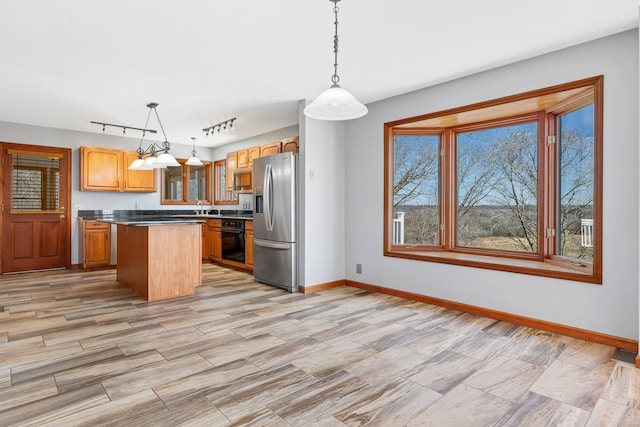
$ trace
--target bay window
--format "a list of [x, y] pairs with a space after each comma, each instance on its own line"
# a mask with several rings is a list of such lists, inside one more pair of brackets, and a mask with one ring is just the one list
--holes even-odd
[[596, 283], [602, 282], [602, 100], [603, 80], [601, 76], [473, 105], [401, 120], [385, 124], [385, 216], [384, 255], [501, 270]]

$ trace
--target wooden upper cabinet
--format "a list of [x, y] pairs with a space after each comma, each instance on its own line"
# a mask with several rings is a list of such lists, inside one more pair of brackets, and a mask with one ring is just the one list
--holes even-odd
[[226, 161], [225, 180], [226, 190], [230, 192], [233, 191], [233, 172], [237, 167], [237, 152], [227, 153]]
[[253, 164], [253, 160], [260, 157], [260, 146], [255, 146], [248, 149], [247, 149], [249, 161], [249, 165], [251, 168]]
[[291, 138], [285, 139], [281, 141], [282, 145], [282, 152], [293, 152], [297, 153], [299, 150], [299, 139], [298, 137], [295, 137]]
[[236, 167], [239, 168], [246, 168], [250, 166], [249, 154], [247, 149], [243, 150], [237, 151], [237, 162]]
[[154, 170], [144, 171], [129, 171], [128, 166], [138, 156], [135, 152], [84, 146], [80, 148], [81, 165], [80, 170], [81, 175], [80, 184], [80, 191], [111, 191], [156, 192], [156, 179]]
[[277, 142], [272, 142], [264, 144], [260, 146], [260, 157], [269, 156], [269, 155], [278, 154], [281, 152], [281, 141], [275, 141]]
[[124, 152], [124, 191], [139, 192], [155, 192], [157, 189], [156, 178], [157, 174], [155, 170], [129, 170], [128, 167], [132, 162], [138, 158], [137, 152], [133, 151]]
[[92, 147], [81, 147], [81, 180], [80, 189], [84, 191], [88, 190], [99, 191], [122, 191], [123, 185], [123, 152], [119, 150], [115, 150]]

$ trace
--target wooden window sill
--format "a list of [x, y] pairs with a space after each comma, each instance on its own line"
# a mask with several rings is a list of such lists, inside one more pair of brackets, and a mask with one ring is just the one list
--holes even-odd
[[441, 263], [517, 273], [590, 283], [601, 284], [602, 280], [590, 270], [583, 269], [579, 270], [562, 265], [556, 261], [548, 261], [528, 260], [454, 252], [440, 251], [425, 251], [394, 249], [390, 251], [385, 251], [385, 256]]

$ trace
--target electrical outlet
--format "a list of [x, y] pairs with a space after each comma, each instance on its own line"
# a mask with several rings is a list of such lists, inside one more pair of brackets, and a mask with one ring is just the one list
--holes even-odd
[[309, 178], [310, 180], [314, 180], [315, 178], [315, 170], [313, 169], [312, 168], [309, 172]]
[[356, 264], [356, 272], [357, 274], [361, 274], [362, 272], [362, 264]]

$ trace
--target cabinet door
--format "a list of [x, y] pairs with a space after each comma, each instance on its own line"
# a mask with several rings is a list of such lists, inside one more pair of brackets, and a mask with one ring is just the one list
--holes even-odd
[[293, 137], [295, 138], [290, 138], [282, 140], [282, 152], [296, 152], [296, 154], [299, 150], [299, 138], [297, 137]]
[[233, 191], [233, 172], [237, 167], [237, 152], [227, 153], [226, 161], [225, 182], [226, 186], [226, 190], [230, 192]]
[[249, 167], [250, 162], [249, 159], [249, 154], [248, 150], [244, 149], [246, 150], [241, 150], [237, 152], [237, 168], [244, 168]]
[[202, 260], [207, 259], [209, 258], [208, 245], [208, 227], [206, 223], [202, 223]]
[[84, 191], [90, 190], [97, 191], [123, 191], [123, 186], [122, 168], [123, 162], [123, 152], [119, 150], [114, 150], [92, 147], [81, 147], [81, 172], [80, 189]]
[[124, 171], [124, 191], [137, 192], [155, 192], [157, 188], [156, 185], [156, 170], [129, 170], [128, 167], [138, 156], [136, 152], [128, 151], [124, 153], [124, 161], [123, 165]]
[[278, 154], [281, 152], [281, 142], [279, 141], [278, 141], [270, 143], [264, 144], [260, 146], [260, 157], [269, 156], [269, 155]]
[[250, 168], [253, 164], [253, 160], [259, 157], [260, 157], [260, 146], [255, 146], [248, 149], [249, 164]]
[[248, 230], [245, 234], [245, 263], [247, 267], [252, 269], [253, 267], [253, 232]]
[[110, 262], [110, 248], [111, 250], [110, 228], [109, 224], [102, 223], [95, 221], [84, 221], [84, 227], [83, 244], [84, 256], [83, 265], [85, 268], [90, 267], [109, 266]]
[[211, 261], [220, 262], [222, 259], [222, 246], [221, 233], [220, 228], [208, 227], [208, 239], [209, 257]]

